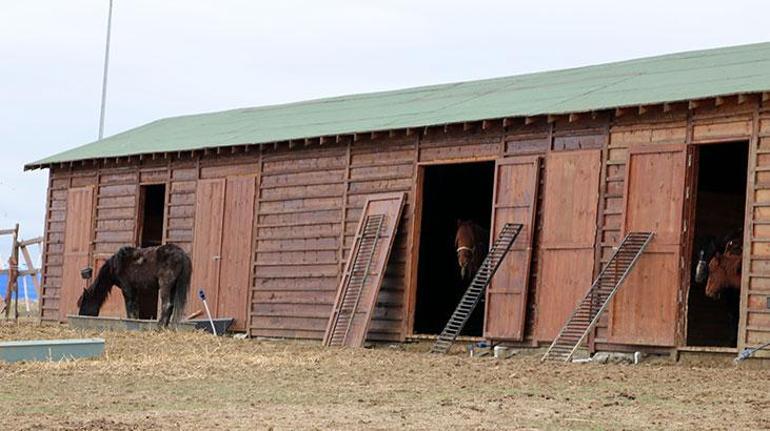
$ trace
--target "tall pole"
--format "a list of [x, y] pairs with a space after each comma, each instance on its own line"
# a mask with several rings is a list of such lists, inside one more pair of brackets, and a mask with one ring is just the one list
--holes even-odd
[[111, 24], [113, 4], [113, 0], [109, 0], [109, 6], [107, 28], [106, 42], [104, 63], [103, 78], [99, 127], [98, 139], [100, 140], [103, 138], [105, 114], [106, 96], [108, 77], [109, 51], [110, 51]]

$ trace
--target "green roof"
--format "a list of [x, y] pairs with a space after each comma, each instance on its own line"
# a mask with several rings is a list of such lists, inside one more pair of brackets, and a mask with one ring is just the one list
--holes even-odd
[[62, 162], [163, 152], [172, 152], [248, 144], [258, 144], [309, 138], [510, 117], [586, 112], [612, 108], [670, 102], [770, 90], [770, 43], [755, 44], [674, 54], [592, 66], [499, 78], [321, 99], [294, 103], [166, 118], [27, 164], [26, 169]]

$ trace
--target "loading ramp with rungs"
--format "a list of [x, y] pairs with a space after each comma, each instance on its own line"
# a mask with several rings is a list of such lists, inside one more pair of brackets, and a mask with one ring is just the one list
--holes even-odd
[[431, 353], [447, 353], [457, 337], [464, 327], [490, 283], [492, 278], [518, 236], [524, 225], [521, 224], [506, 223], [501, 230], [487, 255], [483, 261], [448, 322], [430, 350]]
[[355, 236], [337, 292], [337, 296], [327, 326], [323, 342], [324, 346], [338, 346], [359, 347], [364, 344], [385, 272], [404, 205], [405, 195], [401, 193], [386, 193], [369, 196], [364, 205]]
[[598, 276], [568, 319], [563, 327], [540, 361], [570, 361], [577, 350], [597, 323], [608, 305], [623, 283], [652, 239], [654, 233], [648, 232], [631, 232], [626, 235]]

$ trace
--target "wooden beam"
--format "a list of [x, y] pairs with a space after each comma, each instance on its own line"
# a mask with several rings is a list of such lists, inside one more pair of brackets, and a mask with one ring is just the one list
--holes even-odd
[[322, 136], [320, 137], [319, 138], [319, 145], [323, 145], [327, 143], [328, 143], [327, 138], [328, 137]]
[[[40, 244], [43, 242], [43, 238], [44, 237], [41, 236], [33, 238], [26, 240], [20, 241], [19, 244], [20, 247], [26, 247], [33, 244]], [[3, 233], [1, 232], [0, 232], [1, 235]]]
[[615, 117], [619, 117], [623, 116], [626, 112], [627, 111], [623, 108], [616, 108], [615, 111]]
[[389, 132], [389, 137], [392, 138], [396, 136], [396, 130], [394, 129], [390, 129]]
[[547, 121], [548, 123], [552, 123], [556, 122], [558, 116], [549, 114], [547, 117]]
[[742, 104], [746, 102], [748, 100], [748, 96], [745, 94], [738, 94], [737, 102], [738, 104]]
[[672, 104], [667, 102], [665, 103], [663, 103], [663, 112], [666, 113], [670, 112], [673, 108]]
[[717, 106], [723, 105], [725, 101], [724, 97], [720, 96], [716, 96], [714, 100], [714, 105]]
[[770, 100], [770, 92], [763, 92], [762, 95], [762, 102], [766, 102]]
[[688, 108], [689, 110], [693, 110], [699, 107], [700, 105], [700, 101], [694, 100], [690, 100], [688, 103]]
[[643, 115], [648, 112], [648, 108], [647, 107], [643, 105], [639, 105], [638, 109], [638, 113], [639, 115]]
[[507, 128], [511, 126], [513, 122], [514, 121], [510, 118], [504, 118], [502, 121], [502, 126], [503, 128]]
[[568, 118], [568, 122], [571, 123], [572, 123], [579, 120], [580, 116], [578, 113], [570, 113]]
[[488, 120], [483, 120], [482, 123], [482, 130], [488, 130], [491, 126], [491, 122]]
[[525, 125], [529, 125], [534, 123], [538, 120], [539, 116], [526, 116], [524, 122]]
[[406, 135], [409, 136], [413, 135], [414, 133], [414, 129], [410, 128], [406, 128]]
[[430, 126], [426, 126], [423, 130], [423, 136], [427, 136], [429, 134]]
[[305, 138], [304, 141], [304, 146], [309, 146], [311, 145], [311, 141], [310, 138]]
[[443, 128], [444, 129], [444, 133], [447, 134], [449, 131], [450, 126], [449, 124], [445, 124]]
[[354, 133], [353, 136], [353, 141], [356, 142], [360, 140], [360, 134], [358, 133]]
[[295, 148], [296, 144], [295, 140], [291, 139], [288, 141], [288, 145], [289, 149]]
[[463, 131], [468, 131], [472, 128], [472, 124], [469, 122], [464, 122], [463, 125]]

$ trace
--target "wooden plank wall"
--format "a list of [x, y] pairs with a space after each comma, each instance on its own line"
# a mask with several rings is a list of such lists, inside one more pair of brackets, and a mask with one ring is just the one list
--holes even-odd
[[342, 228], [341, 214], [345, 184], [347, 149], [343, 144], [328, 147], [264, 153], [261, 162], [261, 177], [257, 203], [254, 285], [251, 297], [251, 312], [250, 335], [261, 336], [321, 339], [334, 301], [341, 264], [339, 251]]

